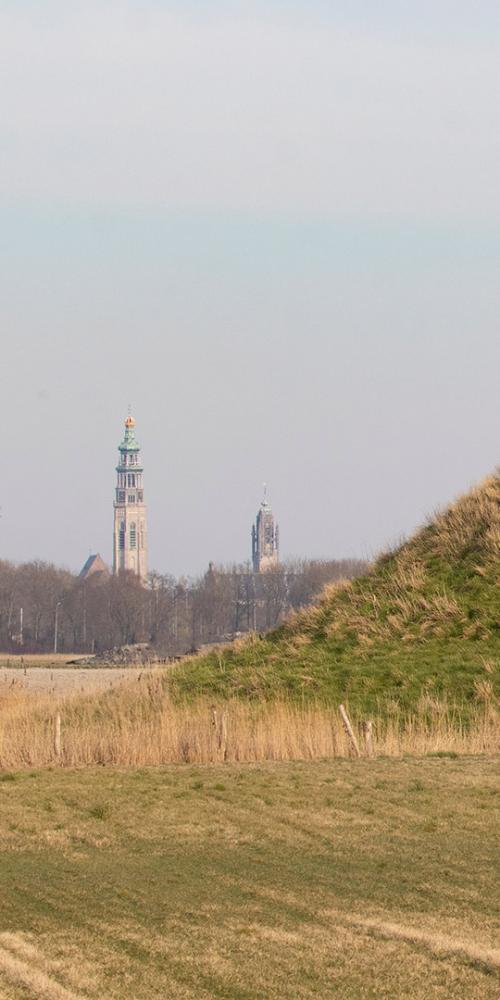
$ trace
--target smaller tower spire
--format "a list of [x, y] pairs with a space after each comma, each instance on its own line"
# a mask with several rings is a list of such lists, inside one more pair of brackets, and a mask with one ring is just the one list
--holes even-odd
[[252, 565], [255, 573], [263, 572], [278, 564], [279, 558], [279, 528], [275, 522], [274, 515], [267, 499], [267, 484], [264, 482], [264, 492], [259, 511], [252, 529]]

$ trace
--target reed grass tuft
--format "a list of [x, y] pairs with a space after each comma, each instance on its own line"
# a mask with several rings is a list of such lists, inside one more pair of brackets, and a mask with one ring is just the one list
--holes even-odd
[[[337, 709], [313, 702], [298, 704], [294, 700], [246, 701], [235, 698], [218, 705], [204, 698], [182, 703], [171, 700], [162, 670], [143, 675], [142, 679], [123, 683], [104, 693], [52, 696], [19, 690], [6, 691], [0, 702], [0, 767], [5, 781], [16, 770], [54, 766], [71, 767], [114, 765], [135, 767], [176, 763], [195, 763], [313, 760], [350, 756], [352, 751]], [[397, 758], [406, 754], [424, 755], [429, 753], [490, 754], [500, 751], [500, 716], [494, 703], [488, 697], [478, 700], [473, 710], [464, 714], [461, 707], [429, 696], [421, 698], [413, 712], [404, 712], [396, 702], [385, 705], [385, 712], [373, 717], [373, 755]], [[352, 713], [353, 726], [363, 747], [362, 718]], [[61, 746], [54, 740], [56, 716], [61, 718]]]

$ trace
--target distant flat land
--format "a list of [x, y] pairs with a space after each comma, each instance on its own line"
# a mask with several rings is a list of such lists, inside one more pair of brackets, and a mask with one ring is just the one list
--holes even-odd
[[63, 1000], [124, 997], [214, 1000], [402, 998], [492, 1000], [500, 995], [500, 837], [500, 759], [431, 758], [252, 765], [175, 766], [135, 771], [106, 768], [66, 771], [56, 769], [0, 775], [0, 998], [43, 997]]
[[152, 668], [144, 667], [73, 667], [58, 665], [46, 666], [42, 663], [24, 668], [19, 665], [7, 667], [0, 662], [0, 694], [3, 687], [13, 685], [30, 691], [66, 693], [84, 691], [91, 691], [112, 686], [126, 678], [134, 678]]
[[17, 653], [0, 653], [0, 667], [12, 667], [22, 669], [26, 666], [29, 667], [64, 667], [69, 660], [84, 659], [84, 654], [60, 653], [27, 653], [23, 654]]

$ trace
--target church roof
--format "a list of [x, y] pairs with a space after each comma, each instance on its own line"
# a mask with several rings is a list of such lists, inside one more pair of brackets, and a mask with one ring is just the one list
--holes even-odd
[[99, 553], [95, 554], [90, 554], [79, 574], [80, 579], [85, 580], [92, 575], [99, 573], [103, 573], [108, 574], [109, 572], [108, 568]]

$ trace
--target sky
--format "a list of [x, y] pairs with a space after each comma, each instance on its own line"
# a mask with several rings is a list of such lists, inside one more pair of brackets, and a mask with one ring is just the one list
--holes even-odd
[[78, 570], [91, 550], [111, 561], [116, 452], [130, 403], [143, 451], [152, 567], [163, 573], [196, 575], [215, 563], [243, 562], [250, 556], [250, 532], [265, 482], [280, 528], [283, 557], [368, 558], [410, 533], [438, 508], [495, 468], [499, 461], [500, 280], [500, 6], [486, 0], [380, 0], [256, 0], [252, 3], [150, 0], [0, 0], [0, 299], [2, 447], [0, 558], [22, 561], [39, 558]]

